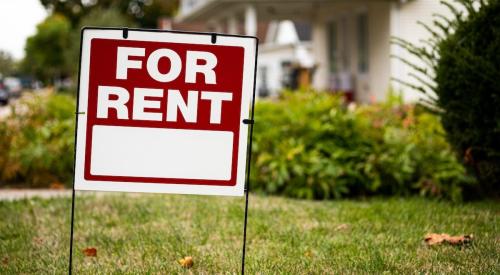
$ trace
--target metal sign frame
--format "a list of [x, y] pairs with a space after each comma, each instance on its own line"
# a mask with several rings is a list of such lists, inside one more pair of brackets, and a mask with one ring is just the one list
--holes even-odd
[[[243, 119], [242, 123], [249, 125], [248, 133], [249, 137], [249, 141], [247, 144], [247, 151], [244, 190], [245, 202], [243, 234], [241, 273], [244, 274], [245, 270], [246, 241], [247, 231], [248, 210], [250, 183], [250, 175], [253, 133], [255, 102], [255, 93], [258, 47], [258, 38], [250, 36], [223, 34], [218, 33], [196, 32], [190, 32], [167, 30], [144, 29], [132, 28], [118, 28], [96, 27], [85, 27], [81, 29], [80, 40], [80, 51], [79, 60], [78, 83], [77, 97], [75, 117], [76, 121], [74, 139], [75, 137], [74, 160], [74, 171], [76, 171], [77, 142], [78, 124], [78, 115], [85, 115], [85, 112], [80, 112], [79, 108], [80, 90], [83, 36], [85, 30], [118, 30], [122, 31], [122, 38], [127, 39], [129, 35], [129, 31], [152, 32], [159, 32], [203, 35], [210, 36], [212, 44], [216, 45], [218, 36], [227, 37], [233, 37], [250, 38], [255, 39], [255, 51], [253, 79], [253, 89], [251, 98], [250, 117], [246, 119]], [[70, 225], [70, 246], [69, 257], [68, 274], [72, 274], [73, 243], [74, 233], [74, 213], [76, 196], [75, 187], [75, 172], [73, 176], [71, 212]]]

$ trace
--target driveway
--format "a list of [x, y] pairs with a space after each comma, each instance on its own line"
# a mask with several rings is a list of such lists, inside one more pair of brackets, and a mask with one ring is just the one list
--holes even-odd
[[26, 198], [38, 197], [42, 198], [65, 197], [70, 197], [72, 190], [65, 190], [43, 189], [0, 189], [0, 200], [16, 200]]

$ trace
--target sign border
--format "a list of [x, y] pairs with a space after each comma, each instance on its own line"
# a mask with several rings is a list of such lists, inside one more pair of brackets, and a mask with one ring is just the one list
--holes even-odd
[[[77, 101], [77, 119], [75, 131], [75, 167], [74, 190], [110, 191], [127, 192], [166, 193], [209, 195], [244, 196], [249, 150], [248, 146], [249, 130], [249, 124], [242, 122], [253, 114], [253, 109], [255, 94], [255, 85], [258, 38], [250, 36], [221, 34], [197, 32], [190, 32], [162, 30], [90, 27], [84, 27], [81, 31], [81, 43]], [[241, 116], [238, 148], [236, 184], [232, 186], [201, 185], [197, 184], [124, 182], [112, 181], [89, 181], [84, 178], [84, 171], [86, 138], [88, 93], [90, 58], [90, 43], [93, 38], [120, 40], [129, 40], [180, 43], [186, 43], [206, 45], [213, 45], [236, 46], [244, 48], [244, 55], [241, 110]], [[252, 114], [249, 113], [252, 108]]]

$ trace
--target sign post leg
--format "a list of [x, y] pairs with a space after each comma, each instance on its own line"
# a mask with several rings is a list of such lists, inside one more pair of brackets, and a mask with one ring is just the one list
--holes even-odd
[[75, 196], [75, 191], [73, 187], [72, 192], [72, 198], [71, 217], [70, 236], [70, 242], [69, 261], [69, 268], [68, 266], [69, 275], [73, 274], [72, 273], [72, 263], [73, 249], [73, 245], [74, 219], [74, 214]]
[[72, 194], [71, 217], [70, 224], [71, 222], [70, 229], [70, 244], [69, 259], [68, 274], [71, 275], [72, 273], [72, 265], [73, 247], [73, 243], [74, 223], [75, 193], [76, 157], [77, 147], [78, 127], [79, 115], [85, 115], [85, 112], [80, 112], [79, 109], [80, 89], [81, 69], [82, 59], [82, 55], [83, 35], [84, 31], [82, 30], [80, 34], [80, 48], [78, 76], [76, 103], [75, 121], [74, 142], [74, 156], [73, 177]]
[[249, 189], [245, 190], [245, 205], [244, 224], [243, 242], [242, 255], [242, 261], [241, 274], [243, 275], [245, 271], [245, 260], [246, 242], [247, 224], [248, 205], [248, 200], [249, 194], [248, 190]]
[[244, 119], [242, 123], [250, 125], [250, 141], [248, 149], [247, 166], [247, 170], [245, 186], [245, 202], [244, 225], [243, 240], [242, 257], [242, 261], [241, 274], [244, 275], [245, 269], [245, 262], [246, 244], [247, 226], [248, 212], [249, 192], [250, 174], [252, 147], [252, 140], [254, 120], [254, 110], [255, 92], [254, 97], [252, 101], [252, 108], [251, 119]]
[[248, 212], [248, 208], [250, 185], [250, 176], [251, 160], [252, 150], [253, 132], [253, 128], [255, 121], [254, 122], [255, 100], [255, 86], [256, 82], [257, 60], [258, 49], [256, 45], [254, 70], [253, 91], [252, 95], [251, 110], [251, 119], [244, 119], [242, 123], [250, 125], [250, 141], [247, 153], [247, 167], [246, 172], [247, 170], [245, 185], [245, 202], [244, 225], [243, 240], [242, 255], [242, 259], [241, 274], [244, 275], [245, 271], [245, 264], [246, 244], [247, 226]]

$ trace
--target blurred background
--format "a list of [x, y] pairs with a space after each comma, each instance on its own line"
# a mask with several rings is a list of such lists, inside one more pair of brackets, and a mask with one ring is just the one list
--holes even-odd
[[[276, 97], [282, 89], [297, 89], [301, 87], [311, 87], [318, 90], [333, 91], [344, 94], [349, 101], [368, 103], [384, 101], [389, 87], [400, 91], [400, 83], [390, 83], [390, 77], [408, 80], [408, 70], [400, 60], [389, 58], [393, 54], [405, 59], [413, 57], [390, 42], [391, 37], [398, 37], [413, 43], [428, 39], [431, 34], [418, 25], [417, 21], [428, 24], [434, 20], [432, 14], [451, 15], [450, 10], [438, 1], [358, 1], [354, 2], [317, 0], [307, 1], [259, 1], [153, 0], [117, 1], [111, 0], [91, 1], [25, 0], [18, 3], [6, 2], [2, 4], [3, 20], [2, 32], [6, 38], [2, 44], [2, 74], [6, 77], [16, 74], [24, 87], [51, 85], [58, 89], [74, 89], [79, 50], [79, 30], [84, 26], [119, 26], [213, 32], [257, 36], [260, 40], [260, 48], [257, 89], [259, 97]], [[404, 99], [414, 101], [420, 96], [409, 89], [403, 95]]]
[[[477, 112], [472, 105], [467, 115], [460, 118], [463, 108], [474, 93], [471, 89], [494, 87], [489, 93], [495, 93], [499, 87], [486, 82], [485, 86], [470, 87], [470, 83], [486, 80], [471, 74], [461, 87], [465, 93], [457, 95], [457, 83], [453, 64], [439, 62], [439, 57], [455, 50], [446, 48], [446, 43], [456, 38], [451, 34], [471, 11], [475, 14], [481, 5], [478, 1], [455, 2], [423, 0], [405, 1], [328, 1], [324, 0], [298, 1], [277, 0], [273, 1], [141, 0], [118, 1], [112, 0], [89, 1], [69, 0], [25, 0], [18, 2], [2, 2], [0, 58], [0, 106], [1, 132], [0, 181], [2, 186], [29, 187], [71, 186], [74, 110], [78, 68], [80, 29], [84, 26], [106, 26], [213, 32], [255, 36], [260, 39], [256, 91], [258, 101], [256, 115], [259, 122], [256, 127], [252, 179], [255, 191], [318, 199], [374, 195], [417, 194], [461, 200], [464, 195], [481, 197], [497, 194], [498, 156], [496, 111], [491, 100], [476, 100], [483, 112]], [[489, 61], [480, 70], [495, 73], [494, 64]], [[449, 67], [450, 77], [442, 77], [443, 64]], [[457, 64], [467, 62], [464, 56]], [[454, 82], [447, 87], [446, 79]], [[472, 68], [464, 67], [465, 74]]]

